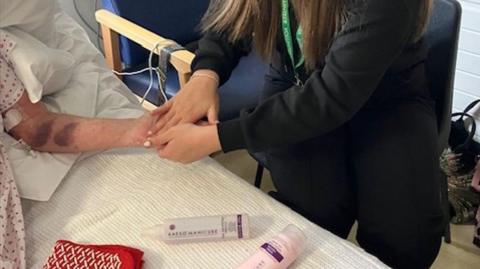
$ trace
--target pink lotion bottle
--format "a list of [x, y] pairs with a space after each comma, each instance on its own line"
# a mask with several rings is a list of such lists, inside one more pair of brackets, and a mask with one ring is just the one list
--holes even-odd
[[257, 252], [239, 266], [236, 269], [283, 269], [288, 268], [304, 249], [306, 241], [306, 237], [302, 231], [297, 227], [291, 224], [290, 224], [279, 234], [261, 246]]

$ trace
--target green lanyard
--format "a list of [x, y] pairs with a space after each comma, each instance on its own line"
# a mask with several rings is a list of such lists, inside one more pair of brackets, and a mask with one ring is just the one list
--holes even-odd
[[[289, 0], [282, 0], [282, 25], [284, 37], [287, 49], [289, 55], [295, 70], [295, 73], [304, 63], [304, 57], [302, 52], [301, 59], [297, 62], [295, 61], [293, 40], [291, 30], [290, 18], [289, 5]], [[299, 27], [296, 33], [296, 37], [299, 47], [302, 48], [303, 44], [303, 39], [301, 27]]]

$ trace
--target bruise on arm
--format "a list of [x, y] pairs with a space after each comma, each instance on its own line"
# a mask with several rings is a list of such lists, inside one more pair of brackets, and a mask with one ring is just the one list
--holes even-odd
[[66, 122], [64, 116], [57, 114], [50, 114], [43, 117], [39, 116], [31, 120], [38, 122], [35, 124], [25, 124], [32, 129], [27, 132], [31, 135], [20, 135], [16, 138], [24, 139], [32, 148], [39, 150], [56, 146], [62, 148], [74, 147], [74, 133], [79, 123], [77, 122]]
[[78, 122], [73, 121], [69, 121], [62, 115], [49, 112], [41, 102], [37, 103], [32, 103], [29, 99], [25, 92], [18, 102], [11, 107], [20, 111], [22, 115], [22, 121], [9, 132], [14, 138], [23, 140], [33, 148], [39, 150], [51, 147], [53, 144], [59, 147], [70, 147], [74, 142], [74, 132], [77, 128]]
[[40, 148], [46, 145], [51, 137], [55, 121], [54, 119], [49, 119], [45, 121], [41, 123], [40, 123], [36, 130], [32, 130], [33, 135], [32, 136], [30, 140], [31, 141], [26, 141], [34, 148]]
[[66, 147], [72, 145], [74, 141], [73, 140], [73, 136], [74, 132], [78, 125], [78, 122], [71, 122], [73, 123], [68, 123], [59, 131], [55, 134], [54, 139], [54, 143], [59, 146], [64, 147]]

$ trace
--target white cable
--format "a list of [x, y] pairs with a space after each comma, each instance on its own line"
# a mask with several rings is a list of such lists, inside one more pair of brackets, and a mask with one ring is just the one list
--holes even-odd
[[[161, 78], [159, 68], [154, 68], [152, 63], [154, 52], [156, 51], [159, 56], [160, 54], [159, 47], [160, 43], [163, 43], [160, 41], [155, 44], [154, 48], [150, 51], [149, 56], [148, 63], [148, 67], [137, 71], [131, 72], [121, 72], [113, 71], [115, 74], [120, 75], [127, 75], [125, 76], [136, 75], [142, 73], [146, 71], [149, 71], [150, 80], [149, 85], [140, 103], [143, 104], [146, 98], [152, 89], [153, 87], [153, 72], [154, 70], [157, 75], [157, 77], [159, 86], [159, 90], [161, 94], [165, 101], [166, 103], [167, 99], [166, 94], [162, 86]], [[166, 77], [167, 74], [162, 74]]]
[[[150, 71], [150, 80], [149, 85], [145, 93], [142, 98], [141, 102], [139, 103], [143, 104], [147, 96], [151, 90], [153, 86], [153, 75], [152, 71], [155, 71], [159, 80], [159, 86], [160, 84], [160, 76], [157, 70], [154, 68], [147, 67], [147, 68], [142, 69], [137, 71], [131, 72], [118, 72], [113, 70], [113, 73], [117, 75], [124, 76], [138, 75], [139, 74], [148, 71]], [[165, 97], [165, 95], [161, 89], [159, 89], [163, 97]], [[162, 86], [158, 87], [161, 88], [161, 87]]]
[[159, 73], [157, 69], [156, 71], [157, 77], [159, 85], [160, 91], [161, 95], [162, 93], [162, 97], [163, 97], [165, 102], [168, 101], [166, 94], [166, 91], [162, 89], [162, 85], [161, 81], [160, 72]]
[[[153, 86], [153, 72], [152, 74], [153, 65], [152, 63], [154, 51], [157, 50], [157, 54], [158, 52], [158, 47], [160, 43], [161, 42], [157, 42], [152, 50], [150, 51], [148, 63], [150, 76], [150, 81], [149, 86], [146, 91], [143, 97], [142, 98], [141, 104], [143, 104], [147, 96], [151, 90]], [[159, 84], [159, 90], [162, 91], [161, 87]]]
[[[161, 42], [156, 42], [154, 49], [150, 51], [149, 58], [149, 67], [143, 69], [138, 71], [130, 72], [122, 72], [112, 71], [118, 75], [127, 75], [125, 76], [133, 75], [137, 75], [146, 71], [149, 71], [150, 79], [149, 87], [147, 89], [142, 99], [141, 104], [143, 104], [147, 96], [151, 90], [153, 86], [153, 71], [155, 71], [157, 75], [159, 90], [161, 94], [165, 101], [167, 101], [166, 93], [162, 86], [161, 77], [159, 73], [159, 68], [153, 68], [152, 60], [155, 49], [157, 53], [160, 56], [159, 46]], [[100, 50], [100, 34], [98, 30], [96, 31], [86, 20], [83, 16], [83, 14], [79, 11], [76, 0], [72, 0], [76, 12], [81, 19], [87, 26], [87, 27], [97, 35], [97, 42]], [[94, 0], [94, 9], [97, 10], [98, 4], [98, 0]], [[164, 74], [166, 78], [167, 74]]]
[[142, 73], [151, 69], [156, 70], [155, 68], [151, 68], [147, 67], [145, 68], [137, 71], [131, 72], [118, 72], [113, 70], [113, 72], [114, 74], [122, 76], [127, 75], [127, 76], [132, 75], [136, 75]]

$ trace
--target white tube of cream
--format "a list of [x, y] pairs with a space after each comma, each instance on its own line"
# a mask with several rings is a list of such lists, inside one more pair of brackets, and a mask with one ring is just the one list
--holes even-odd
[[143, 234], [145, 236], [164, 241], [167, 243], [180, 243], [206, 241], [223, 240], [242, 239], [249, 238], [249, 219], [247, 214], [240, 214], [239, 215], [213, 216], [186, 218], [167, 219], [161, 224], [146, 230]]

